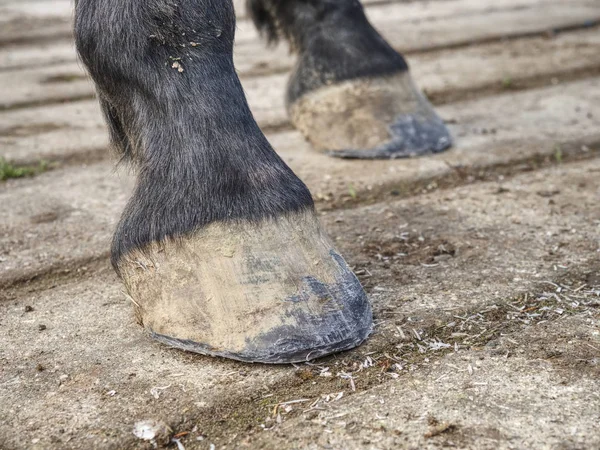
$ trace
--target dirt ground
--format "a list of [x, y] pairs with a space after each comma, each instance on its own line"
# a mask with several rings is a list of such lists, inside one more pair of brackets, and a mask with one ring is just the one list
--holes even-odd
[[[62, 0], [0, 0], [0, 156], [29, 176], [0, 181], [0, 449], [219, 449], [223, 448], [364, 449], [600, 449], [600, 74], [599, 3], [585, 0], [494, 0], [370, 1], [366, 12], [395, 46], [406, 51], [418, 84], [430, 94], [457, 141], [453, 150], [433, 157], [394, 161], [338, 161], [314, 152], [290, 126], [282, 107], [284, 84], [291, 60], [284, 47], [265, 52], [247, 20], [240, 14], [236, 61], [254, 113], [275, 148], [311, 188], [325, 228], [358, 275], [373, 305], [376, 325], [370, 340], [358, 349], [305, 364], [285, 366], [252, 365], [181, 352], [151, 341], [134, 321], [132, 306], [108, 261], [111, 234], [134, 183], [132, 175], [114, 165], [93, 93], [75, 58], [70, 39], [70, 6]], [[23, 24], [36, 24], [35, 33], [23, 33]]]

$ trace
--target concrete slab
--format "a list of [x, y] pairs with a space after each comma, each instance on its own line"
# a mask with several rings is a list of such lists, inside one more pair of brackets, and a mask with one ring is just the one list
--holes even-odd
[[[70, 35], [73, 12], [73, 7], [70, 1], [66, 0], [17, 2], [13, 0], [0, 3], [0, 24], [2, 28], [0, 35], [0, 43], [41, 39], [46, 40], [65, 37]], [[446, 14], [448, 10], [453, 13], [467, 13], [489, 9], [487, 5], [479, 3], [473, 0], [450, 0], [448, 5], [443, 2], [434, 2], [436, 8], [432, 8], [417, 1], [414, 5], [399, 5], [404, 12], [401, 20], [412, 19], [416, 15], [421, 18], [424, 10], [429, 17], [433, 14], [440, 16]], [[234, 5], [239, 22], [240, 34], [240, 41], [256, 40], [257, 34], [245, 18], [245, 0], [234, 0]], [[493, 7], [510, 8], [528, 6], [539, 4], [548, 4], [553, 0], [499, 0]], [[367, 6], [372, 5], [383, 6], [382, 11], [379, 16], [389, 17], [389, 10], [395, 10], [396, 5], [394, 0], [367, 0], [362, 3]], [[23, 26], [37, 25], [36, 29], [26, 34]], [[378, 17], [377, 12], [374, 17]]]
[[0, 446], [11, 448], [148, 448], [131, 433], [136, 422], [149, 419], [162, 421], [182, 437], [185, 448], [239, 448], [316, 448], [320, 445], [349, 448], [386, 448], [391, 444], [409, 448], [437, 448], [449, 442], [464, 448], [512, 448], [569, 443], [573, 446], [593, 447], [598, 438], [595, 428], [600, 402], [597, 392], [600, 333], [598, 312], [600, 229], [600, 159], [524, 174], [504, 183], [484, 183], [326, 215], [323, 222], [367, 287], [377, 318], [376, 334], [360, 349], [307, 366], [274, 368], [239, 364], [170, 350], [150, 342], [133, 322], [131, 310], [106, 262], [71, 279], [59, 276], [4, 291], [0, 307]]
[[[426, 2], [413, 2], [371, 6], [367, 11], [375, 26], [404, 54], [470, 45], [478, 43], [526, 36], [551, 34], [556, 31], [593, 26], [600, 19], [600, 9], [593, 0], [574, 0], [567, 5], [557, 0], [503, 0], [492, 7], [485, 3], [475, 0], [439, 0]], [[6, 42], [0, 47], [0, 70], [37, 67], [75, 62], [75, 54], [66, 57], [72, 46], [68, 38], [71, 32], [55, 33], [50, 41], [55, 41], [54, 45], [44, 48], [50, 39], [42, 39], [30, 30], [22, 35], [24, 39], [34, 38], [33, 44], [10, 44]], [[268, 49], [260, 42], [250, 22], [246, 21], [238, 23], [238, 32], [236, 40], [235, 59], [238, 71], [259, 75], [288, 70], [294, 62], [286, 45]], [[17, 31], [12, 30], [6, 34], [14, 41]], [[37, 33], [43, 33], [43, 28], [38, 27]]]
[[[599, 80], [593, 79], [566, 85], [499, 96], [463, 103], [452, 104], [441, 108], [442, 115], [454, 122], [451, 129], [457, 138], [456, 149], [432, 157], [391, 161], [365, 161], [339, 160], [314, 152], [295, 131], [270, 136], [271, 142], [296, 173], [306, 182], [321, 209], [332, 209], [387, 199], [435, 189], [445, 184], [464, 184], [495, 170], [517, 173], [547, 159], [556, 162], [571, 157], [591, 157], [597, 153], [599, 140], [597, 123], [600, 116]], [[133, 179], [123, 174], [119, 177], [113, 173], [113, 164], [107, 161], [85, 167], [65, 167], [28, 180], [10, 180], [0, 186], [0, 203], [4, 205], [5, 214], [0, 219], [0, 245], [4, 261], [0, 263], [0, 283], [30, 277], [53, 269], [55, 264], [73, 265], [73, 261], [95, 260], [107, 251], [112, 229], [133, 185]]]
[[[541, 85], [546, 85], [593, 75], [600, 70], [594, 54], [600, 51], [600, 38], [596, 32], [586, 31], [562, 35], [553, 40], [541, 39], [522, 40], [504, 44], [489, 44], [472, 48], [433, 53], [412, 58], [414, 77], [436, 103], [442, 103]], [[96, 100], [63, 103], [6, 112], [0, 115], [0, 142], [3, 146], [2, 157], [19, 162], [34, 162], [40, 159], [60, 160], [79, 159], [97, 160], [108, 155], [103, 150], [108, 144], [107, 134]], [[282, 104], [286, 74], [242, 80], [254, 115], [265, 131], [274, 136], [272, 131], [290, 126]], [[15, 91], [45, 92], [44, 96], [54, 95], [58, 98], [81, 95], [87, 96], [91, 88], [87, 80], [77, 81], [78, 73], [50, 71], [53, 75], [29, 72], [19, 79], [31, 82], [20, 85], [6, 74], [0, 76], [7, 83], [4, 93], [10, 98], [11, 85]], [[52, 76], [71, 81], [52, 83], [38, 81]], [[453, 118], [454, 112], [449, 112], [448, 118]], [[277, 150], [284, 151], [278, 142]], [[294, 138], [293, 145], [299, 140]]]
[[[600, 72], [600, 63], [595, 57], [600, 51], [600, 34], [595, 30], [585, 30], [558, 35], [554, 38], [534, 38], [426, 53], [411, 56], [409, 60], [415, 80], [436, 101], [457, 100], [464, 96], [515, 89], [521, 86], [548, 83], [553, 79], [571, 79]], [[93, 85], [88, 79], [80, 64], [72, 63], [18, 71], [0, 72], [0, 109], [11, 109], [94, 98], [95, 94]], [[288, 76], [287, 72], [257, 77], [240, 69], [240, 76], [250, 104], [257, 119], [264, 128], [278, 128], [289, 125], [284, 106], [284, 98]], [[0, 122], [10, 121], [10, 115]]]
[[[600, 446], [600, 437], [597, 431], [600, 383], [598, 379], [599, 323], [597, 318], [579, 315], [559, 320], [552, 324], [532, 326], [524, 332], [499, 339], [498, 347], [454, 353], [386, 384], [337, 401], [320, 401], [318, 409], [297, 415], [294, 419], [252, 437], [244, 442], [246, 448], [274, 449], [279, 448], [302, 449], [339, 448], [350, 449], [422, 449], [455, 448], [485, 450], [531, 448], [545, 449], [564, 448], [595, 448]], [[594, 368], [592, 372], [579, 372], [578, 367], [587, 363]], [[556, 354], [565, 355], [557, 361]]]

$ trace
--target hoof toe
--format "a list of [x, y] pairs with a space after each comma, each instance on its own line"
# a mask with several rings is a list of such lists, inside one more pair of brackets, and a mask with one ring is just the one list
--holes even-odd
[[213, 224], [178, 242], [154, 244], [143, 251], [130, 252], [118, 265], [128, 291], [136, 305], [138, 316], [153, 338], [168, 345], [189, 351], [243, 361], [279, 364], [305, 361], [356, 347], [366, 339], [372, 328], [371, 308], [362, 287], [343, 259], [334, 249], [311, 212], [256, 224]]
[[339, 150], [326, 152], [332, 156], [351, 159], [395, 159], [421, 156], [443, 152], [451, 146], [452, 142], [450, 135], [443, 121], [438, 116], [424, 117], [416, 115], [405, 114], [397, 117], [394, 122], [389, 125], [390, 137], [389, 141], [373, 148]]
[[356, 79], [333, 84], [305, 94], [288, 107], [292, 121], [296, 126], [316, 148], [332, 156], [344, 158], [377, 159], [391, 159], [413, 157], [442, 152], [452, 146], [452, 138], [446, 126], [425, 97], [416, 88], [408, 72], [402, 72], [387, 76]]

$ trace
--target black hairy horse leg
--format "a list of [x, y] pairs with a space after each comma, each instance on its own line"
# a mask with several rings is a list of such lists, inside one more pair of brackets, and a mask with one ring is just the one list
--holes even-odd
[[423, 94], [415, 86], [404, 58], [389, 45], [367, 20], [362, 6], [358, 0], [247, 0], [249, 11], [256, 25], [271, 43], [281, 38], [286, 39], [299, 57], [288, 85], [287, 100], [288, 112], [293, 123], [316, 148], [337, 157], [379, 159], [408, 157], [440, 152], [450, 147], [451, 137], [445, 125]]
[[154, 339], [185, 350], [253, 362], [282, 363], [301, 361], [352, 348], [362, 342], [372, 330], [371, 310], [361, 285], [320, 227], [309, 190], [274, 152], [252, 117], [234, 68], [232, 54], [235, 19], [231, 0], [77, 0], [74, 31], [78, 53], [94, 80], [115, 149], [138, 170], [136, 187], [117, 228], [113, 241], [112, 260], [134, 304], [138, 318]]

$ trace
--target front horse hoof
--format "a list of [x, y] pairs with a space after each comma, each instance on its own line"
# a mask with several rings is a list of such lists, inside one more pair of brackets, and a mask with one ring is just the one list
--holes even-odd
[[416, 87], [408, 70], [389, 75], [359, 78], [333, 83], [305, 93], [288, 106], [289, 114], [293, 123], [314, 147], [332, 156], [344, 158], [375, 159], [391, 159], [412, 157], [442, 152], [452, 146], [452, 139], [446, 126], [425, 97]]
[[358, 280], [323, 232], [313, 212], [302, 212], [259, 222], [213, 223], [186, 237], [151, 244], [144, 249], [130, 251], [119, 260], [118, 269], [135, 306], [138, 317], [153, 338], [170, 346], [193, 352], [243, 361], [275, 364], [301, 362], [356, 347], [366, 339], [372, 328], [372, 314], [370, 305]]

